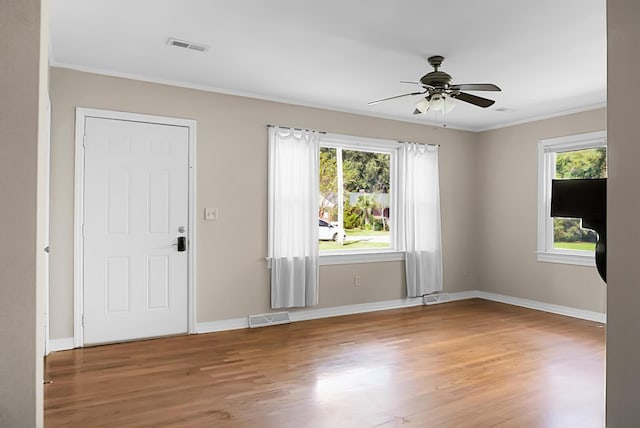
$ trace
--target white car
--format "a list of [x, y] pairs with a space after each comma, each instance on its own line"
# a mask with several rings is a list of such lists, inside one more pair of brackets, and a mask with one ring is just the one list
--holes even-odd
[[327, 222], [319, 218], [319, 240], [329, 240], [336, 241], [341, 234], [343, 235], [343, 239], [346, 238], [346, 234], [342, 229]]

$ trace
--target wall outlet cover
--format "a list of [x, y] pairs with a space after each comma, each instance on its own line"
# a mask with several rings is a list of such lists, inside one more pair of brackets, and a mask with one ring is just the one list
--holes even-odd
[[216, 221], [218, 220], [219, 215], [218, 208], [205, 208], [205, 220]]

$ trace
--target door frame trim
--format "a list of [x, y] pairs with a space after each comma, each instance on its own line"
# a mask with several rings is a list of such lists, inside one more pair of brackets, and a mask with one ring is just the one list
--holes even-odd
[[188, 231], [188, 240], [189, 244], [187, 248], [188, 258], [187, 280], [188, 294], [188, 334], [196, 334], [196, 274], [195, 250], [196, 246], [196, 150], [197, 120], [192, 120], [117, 111], [78, 107], [76, 111], [75, 132], [75, 167], [74, 210], [74, 348], [84, 347], [84, 330], [82, 320], [84, 310], [83, 289], [84, 285], [83, 280], [84, 275], [83, 268], [84, 243], [83, 232], [84, 208], [84, 179], [85, 175], [84, 160], [84, 135], [86, 118], [100, 118], [186, 127], [189, 131], [188, 154], [189, 171], [188, 178], [188, 196], [189, 200], [188, 215], [189, 224]]

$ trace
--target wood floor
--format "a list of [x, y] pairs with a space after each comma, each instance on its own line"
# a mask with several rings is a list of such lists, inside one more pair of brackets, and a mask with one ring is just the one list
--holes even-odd
[[476, 299], [465, 301], [302, 322], [264, 328], [160, 339], [59, 352], [46, 358], [46, 375], [53, 383], [45, 385], [45, 426], [50, 427], [126, 427], [149, 426], [195, 427], [545, 427], [602, 427], [604, 418], [604, 330], [600, 324]]

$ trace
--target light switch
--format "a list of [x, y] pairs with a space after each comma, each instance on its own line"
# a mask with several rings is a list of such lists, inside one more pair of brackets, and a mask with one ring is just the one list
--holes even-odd
[[219, 217], [219, 215], [218, 208], [205, 208], [205, 220], [217, 221]]

